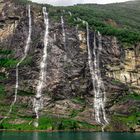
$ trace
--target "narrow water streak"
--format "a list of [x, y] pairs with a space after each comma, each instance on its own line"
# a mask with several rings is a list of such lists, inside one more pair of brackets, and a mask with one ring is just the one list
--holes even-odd
[[43, 7], [44, 22], [45, 26], [44, 44], [44, 47], [42, 60], [40, 64], [40, 72], [39, 79], [37, 87], [37, 92], [35, 97], [34, 100], [33, 104], [34, 110], [36, 114], [37, 121], [34, 123], [35, 127], [38, 127], [39, 111], [40, 110], [43, 108], [43, 104], [42, 91], [46, 82], [46, 76], [47, 60], [47, 51], [49, 31], [49, 23], [48, 14], [46, 10], [46, 7]]
[[63, 40], [65, 53], [64, 56], [64, 61], [65, 63], [67, 59], [67, 55], [66, 52], [67, 52], [66, 48], [67, 50], [66, 45], [66, 38], [65, 25], [63, 16], [61, 16], [61, 22], [62, 30]]
[[106, 117], [105, 108], [106, 96], [105, 89], [103, 81], [101, 77], [101, 74], [99, 65], [99, 61], [100, 53], [102, 49], [102, 38], [100, 33], [98, 31], [98, 39], [99, 45], [98, 43], [98, 47], [97, 49], [96, 40], [96, 32], [94, 35], [94, 45], [93, 52], [91, 52], [90, 44], [89, 39], [89, 27], [88, 23], [86, 23], [87, 33], [87, 38], [88, 54], [88, 59], [90, 71], [92, 79], [93, 88], [94, 92], [94, 102], [95, 118], [96, 122], [102, 125], [102, 130], [103, 132], [105, 127], [108, 123], [108, 121]]
[[9, 111], [2, 121], [1, 122], [3, 122], [3, 120], [7, 118], [10, 114], [12, 111], [13, 107], [15, 104], [17, 100], [17, 96], [19, 85], [19, 68], [20, 64], [24, 61], [28, 53], [29, 48], [31, 40], [32, 25], [31, 13], [31, 9], [29, 4], [28, 8], [28, 12], [29, 24], [29, 28], [28, 37], [26, 43], [26, 45], [24, 51], [24, 55], [18, 63], [17, 62], [16, 69], [16, 82], [15, 89], [14, 100], [10, 106], [10, 110]]

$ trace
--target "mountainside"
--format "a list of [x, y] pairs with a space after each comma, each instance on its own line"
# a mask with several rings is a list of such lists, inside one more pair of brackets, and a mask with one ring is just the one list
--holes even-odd
[[[88, 4], [69, 7], [55, 7], [48, 5], [41, 5], [29, 2], [25, 0], [0, 0], [0, 117], [1, 121], [0, 128], [3, 129], [30, 130], [75, 130], [82, 129], [99, 131], [103, 128], [107, 131], [140, 131], [140, 30], [139, 19], [140, 13], [140, 1], [128, 2], [119, 4], [97, 5]], [[39, 126], [36, 124], [38, 120]]]
[[[102, 21], [102, 22], [110, 24], [107, 21], [111, 20], [114, 21], [114, 28], [116, 22], [116, 27], [124, 28], [139, 32], [140, 26], [138, 23], [139, 23], [140, 19], [140, 14], [139, 16], [140, 10], [140, 1], [131, 1], [129, 2], [119, 3], [113, 4], [99, 5], [91, 4], [83, 5], [79, 5], [71, 7], [72, 8], [78, 11], [79, 12], [76, 14], [79, 14], [83, 12], [83, 16], [85, 11], [89, 12], [91, 14], [87, 14], [87, 19], [88, 21], [88, 16], [92, 17], [93, 19], [97, 19], [98, 21]], [[110, 23], [113, 27], [113, 22], [112, 24]], [[77, 10], [81, 10], [79, 11]]]
[[102, 5], [91, 4], [83, 5], [78, 5], [67, 8], [65, 9], [69, 9], [72, 12], [74, 17], [80, 17], [80, 18], [85, 20], [88, 21], [91, 26], [92, 29], [96, 29], [101, 31], [103, 34], [108, 35], [113, 35], [117, 37], [121, 42], [133, 44], [140, 41], [140, 24], [139, 26], [140, 18], [140, 14], [139, 16], [140, 10], [140, 2], [139, 0], [137, 1], [133, 1], [121, 3], [112, 4]]

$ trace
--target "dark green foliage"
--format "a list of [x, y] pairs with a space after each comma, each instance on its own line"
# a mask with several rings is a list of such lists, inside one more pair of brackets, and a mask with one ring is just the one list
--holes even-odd
[[[11, 59], [9, 55], [10, 55], [14, 52], [12, 50], [2, 49], [0, 49], [0, 67], [11, 68], [15, 67], [17, 63], [17, 60], [16, 60], [12, 58]], [[1, 73], [0, 76], [1, 78]]]
[[[116, 123], [119, 122], [123, 125], [129, 127], [127, 128], [132, 128], [130, 127], [134, 128], [136, 126], [134, 125], [139, 125], [140, 123], [140, 110], [138, 106], [137, 105], [133, 105], [133, 103], [129, 108], [128, 113], [124, 114], [121, 114], [117, 112], [115, 112], [111, 119], [112, 121], [112, 122]], [[140, 95], [138, 93], [134, 92], [127, 92], [118, 102], [118, 104], [121, 104], [125, 102], [126, 101], [135, 101], [135, 103], [139, 101], [140, 99]]]
[[26, 5], [26, 4], [30, 3], [30, 0], [11, 0], [13, 1], [17, 4], [22, 4]]
[[58, 126], [58, 130], [63, 130], [67, 129], [71, 130], [75, 130], [79, 128], [78, 122], [74, 120], [64, 120], [60, 122]]
[[120, 84], [121, 82], [121, 81], [113, 79], [112, 82], [114, 84]]
[[73, 98], [72, 101], [75, 103], [81, 104], [85, 104], [85, 99], [84, 98], [76, 97], [77, 98]]
[[[85, 25], [78, 21], [73, 20], [78, 18], [77, 17], [81, 18], [83, 20], [88, 21], [89, 25], [92, 30], [98, 30], [104, 35], [116, 36], [122, 43], [134, 44], [138, 42], [140, 42], [140, 24], [139, 26], [140, 18], [140, 1], [134, 1], [130, 2], [127, 2], [119, 4], [110, 4], [106, 5], [88, 4], [80, 5], [65, 7], [53, 7], [49, 5], [45, 5], [49, 11], [49, 15], [51, 19], [52, 17], [54, 21], [60, 21], [60, 15], [64, 15], [68, 22], [70, 26], [75, 26], [78, 24], [80, 28], [85, 29]], [[16, 3], [21, 4], [26, 4], [30, 2], [31, 1], [25, 0], [12, 0]], [[69, 11], [73, 12], [71, 18], [66, 12], [68, 12]], [[64, 13], [63, 9], [66, 11]]]
[[5, 90], [3, 85], [0, 85], [0, 97], [3, 93], [4, 95]]
[[25, 59], [21, 64], [21, 66], [24, 66], [31, 65], [35, 62], [33, 62], [33, 58], [30, 56], [26, 58]]
[[6, 79], [6, 77], [5, 73], [0, 72], [0, 81]]
[[139, 116], [137, 123], [137, 125], [140, 125], [140, 118]]
[[4, 129], [4, 128], [2, 124], [0, 124], [0, 129]]
[[138, 93], [134, 92], [125, 92], [127, 93], [123, 96], [124, 97], [120, 99], [119, 102], [123, 102], [127, 100], [140, 100], [140, 95]]
[[70, 116], [72, 118], [77, 116], [80, 111], [81, 110], [72, 110]]
[[130, 115], [124, 116], [119, 114], [115, 115], [112, 117], [112, 122], [113, 120], [117, 122], [118, 121], [119, 121], [123, 124], [131, 128], [132, 127], [133, 127], [137, 124], [139, 124], [140, 120], [140, 112], [136, 112]]
[[40, 127], [36, 128], [33, 126], [33, 122], [30, 124], [28, 123], [32, 121], [32, 118], [23, 118], [21, 119], [25, 121], [25, 123], [17, 124], [11, 124], [12, 121], [13, 123], [13, 119], [11, 118], [4, 121], [1, 125], [3, 129], [7, 129], [22, 130], [68, 130], [85, 129], [96, 129], [96, 126], [91, 125], [85, 122], [82, 122], [70, 119], [62, 118], [55, 118], [51, 117], [51, 118], [46, 116], [44, 119], [44, 117], [39, 119], [39, 126]]
[[140, 100], [140, 95], [134, 92], [133, 93], [129, 93], [128, 95], [128, 99], [139, 100]]
[[[88, 21], [89, 24], [91, 29], [95, 29], [100, 31], [102, 34], [107, 35], [114, 36], [118, 37], [119, 40], [124, 43], [135, 44], [135, 43], [140, 41], [140, 24], [139, 26], [140, 18], [140, 1], [136, 1], [132, 2], [128, 2], [119, 4], [99, 5], [95, 4], [79, 5], [68, 7], [65, 8], [66, 11], [71, 11], [73, 15], [72, 17], [73, 19], [78, 17], [82, 19], [83, 20]], [[75, 25], [78, 23], [71, 19], [67, 20], [72, 23], [69, 24]]]
[[0, 67], [6, 67], [11, 68], [16, 66], [17, 62], [15, 59], [9, 58], [1, 58], [0, 61]]
[[18, 93], [18, 95], [23, 96], [30, 96], [35, 95], [31, 92], [23, 91], [24, 90], [19, 90]]
[[4, 50], [0, 49], [0, 55], [7, 55], [12, 53], [12, 51], [10, 50]]

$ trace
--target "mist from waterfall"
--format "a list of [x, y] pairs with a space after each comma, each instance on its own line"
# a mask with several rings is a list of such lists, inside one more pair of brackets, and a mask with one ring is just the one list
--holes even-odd
[[[91, 51], [89, 39], [89, 27], [88, 23], [86, 23], [87, 33], [87, 38], [88, 54], [88, 61], [91, 75], [92, 79], [93, 88], [94, 92], [94, 104], [95, 114], [95, 118], [96, 122], [102, 125], [103, 126], [102, 129], [103, 132], [105, 127], [108, 123], [108, 121], [106, 117], [105, 108], [106, 96], [105, 89], [103, 81], [101, 77], [101, 74], [99, 65], [99, 61], [100, 53], [102, 49], [102, 38], [100, 33], [98, 31], [98, 39], [99, 45], [98, 43], [98, 47], [97, 49], [96, 38], [96, 33], [94, 33], [94, 45], [93, 52]], [[93, 57], [93, 62], [92, 60]]]
[[43, 7], [44, 22], [45, 26], [46, 30], [45, 28], [44, 43], [44, 47], [42, 60], [40, 64], [40, 72], [39, 79], [37, 87], [36, 91], [37, 89], [37, 91], [36, 95], [34, 99], [33, 105], [36, 116], [37, 121], [34, 124], [35, 127], [38, 127], [39, 111], [40, 110], [43, 108], [43, 104], [42, 91], [44, 87], [44, 86], [46, 83], [46, 76], [47, 60], [47, 48], [48, 44], [49, 28], [49, 23], [48, 14], [46, 10], [46, 7]]
[[7, 118], [10, 114], [12, 111], [13, 107], [15, 104], [17, 100], [17, 97], [19, 85], [19, 68], [20, 64], [24, 61], [27, 56], [31, 40], [32, 25], [31, 12], [31, 7], [32, 6], [28, 5], [28, 12], [29, 24], [29, 28], [28, 37], [26, 43], [25, 49], [24, 50], [24, 54], [20, 61], [17, 63], [16, 68], [16, 82], [15, 89], [14, 100], [10, 106], [10, 110], [9, 111], [2, 121], [1, 122], [3, 122], [3, 120]]

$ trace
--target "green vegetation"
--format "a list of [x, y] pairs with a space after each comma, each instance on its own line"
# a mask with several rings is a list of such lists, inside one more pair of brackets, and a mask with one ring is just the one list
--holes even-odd
[[10, 58], [0, 58], [0, 67], [12, 68], [16, 66], [17, 62], [17, 60]]
[[134, 92], [133, 93], [129, 93], [127, 97], [128, 99], [139, 100], [140, 100], [140, 95]]
[[[118, 4], [100, 5], [91, 4], [71, 6], [69, 7], [53, 7], [49, 8], [49, 16], [55, 21], [60, 21], [60, 17], [63, 13], [66, 23], [73, 27], [78, 24], [80, 29], [86, 29], [84, 24], [80, 21], [76, 21], [77, 17], [88, 22], [90, 26], [91, 30], [99, 30], [103, 35], [116, 36], [119, 40], [125, 46], [131, 46], [131, 44], [135, 44], [140, 41], [140, 24], [139, 26], [140, 18], [140, 4], [139, 0], [134, 2], [130, 2]], [[43, 117], [39, 119], [39, 127], [35, 128], [33, 125], [33, 120], [32, 116], [27, 116], [28, 112], [25, 111], [28, 105], [21, 102], [15, 105], [11, 114], [10, 113], [10, 118], [6, 119], [0, 126], [1, 129], [29, 130], [66, 130], [89, 129], [93, 129], [97, 131], [98, 127], [89, 124], [85, 122], [81, 122], [73, 119], [80, 113], [84, 109], [73, 109], [70, 113], [69, 118], [58, 118], [47, 116]], [[112, 120], [115, 121], [114, 123], [120, 122], [126, 126], [132, 127], [136, 125], [140, 125], [140, 113], [138, 107], [132, 106], [130, 108], [131, 116], [129, 113], [128, 115], [116, 114], [112, 117]], [[19, 60], [11, 58], [10, 54], [12, 54], [11, 50], [0, 50], [0, 67], [11, 68], [15, 67]], [[3, 98], [7, 101], [2, 101], [3, 97], [6, 88], [1, 83], [0, 88], [0, 111], [2, 115], [6, 113], [9, 108], [9, 104], [7, 104], [8, 98]], [[122, 93], [121, 99], [116, 99], [114, 104], [123, 102], [127, 100], [140, 100], [140, 96], [136, 93]], [[21, 67], [33, 64], [33, 60], [31, 56], [29, 56], [22, 62]], [[83, 106], [86, 104], [85, 99], [77, 97], [78, 98], [72, 99], [72, 102]], [[27, 92], [19, 89], [18, 94], [20, 96], [31, 96], [33, 95], [32, 91]], [[27, 0], [12, 0], [18, 4], [26, 4], [30, 2]], [[6, 80], [6, 74], [0, 72], [0, 80]], [[39, 37], [33, 39], [33, 45], [37, 43], [40, 39], [40, 35]], [[111, 82], [115, 84], [120, 84], [120, 81], [114, 80]], [[71, 10], [72, 16], [67, 13]], [[67, 70], [70, 65], [67, 66]], [[66, 12], [63, 11], [64, 8]]]
[[[2, 57], [0, 59], [0, 67], [10, 68], [14, 68], [18, 62], [19, 61], [8, 56], [9, 55], [13, 53], [11, 50], [0, 50], [0, 54]], [[23, 66], [24, 65], [28, 65], [33, 63], [32, 57], [30, 56], [26, 58], [21, 64]], [[1, 78], [1, 73], [0, 76]]]
[[[1, 103], [2, 101], [3, 103], [3, 99], [4, 99], [6, 95], [5, 92], [6, 94], [5, 90], [5, 86], [2, 84], [0, 84], [0, 101], [1, 99], [0, 104], [1, 107]], [[2, 109], [4, 105], [5, 106], [4, 104], [2, 107]]]
[[0, 84], [0, 96], [5, 93], [5, 89], [3, 85]]
[[11, 0], [13, 1], [17, 4], [21, 4], [25, 5], [31, 2], [29, 1], [31, 0]]
[[4, 50], [0, 49], [0, 55], [7, 55], [12, 53], [12, 51], [10, 50]]
[[95, 29], [100, 31], [101, 33], [105, 35], [116, 36], [121, 42], [125, 43], [134, 44], [140, 41], [140, 24], [139, 26], [140, 18], [140, 1], [133, 1], [135, 2], [130, 2], [114, 4], [103, 5], [91, 4], [80, 5], [72, 6], [64, 8], [67, 11], [71, 11], [73, 15], [71, 16], [73, 17], [69, 17], [68, 21], [71, 22], [72, 25], [75, 25], [80, 22], [78, 22], [73, 20], [75, 17], [75, 19], [78, 17], [82, 19], [83, 20], [88, 21], [89, 24], [91, 29]]
[[3, 80], [7, 79], [6, 78], [6, 77], [5, 73], [0, 72], [0, 81]]
[[18, 95], [23, 96], [32, 96], [35, 95], [31, 92], [23, 91], [24, 90], [19, 90], [18, 93]]
[[121, 82], [121, 81], [113, 79], [112, 82], [114, 84], [120, 84]]
[[[13, 52], [13, 51], [5, 49], [0, 49], [0, 67], [11, 68], [15, 67], [17, 63], [17, 60], [14, 59], [9, 57], [9, 54], [10, 56]], [[2, 76], [0, 73], [0, 78]]]
[[21, 64], [21, 66], [26, 66], [32, 64], [33, 64], [33, 60], [31, 56], [28, 56]]
[[75, 103], [81, 104], [85, 104], [85, 99], [84, 98], [76, 97], [77, 98], [73, 98], [72, 101]]
[[[130, 2], [121, 3], [102, 5], [94, 4], [90, 4], [78, 5], [66, 7], [53, 7], [49, 5], [46, 5], [47, 9], [49, 9], [49, 16], [55, 20], [53, 21], [60, 21], [60, 16], [63, 15], [65, 16], [65, 21], [67, 18], [67, 23], [72, 26], [76, 26], [78, 23], [80, 28], [84, 28], [85, 30], [85, 25], [83, 25], [81, 21], [73, 20], [79, 18], [88, 22], [92, 30], [99, 30], [103, 35], [116, 36], [119, 40], [119, 41], [123, 43], [125, 48], [126, 44], [129, 46], [129, 44], [135, 44], [140, 41], [140, 24], [139, 26], [140, 18], [140, 1], [132, 1]], [[25, 0], [14, 0], [14, 2], [22, 4], [26, 4], [30, 2], [31, 1]], [[71, 11], [72, 15], [73, 16], [69, 16], [68, 11]], [[65, 10], [66, 12], [62, 11]]]
[[70, 117], [73, 118], [77, 116], [78, 114], [79, 113], [83, 110], [77, 110], [75, 109], [71, 111]]
[[135, 112], [137, 113], [134, 113], [128, 116], [119, 115], [118, 113], [118, 115], [114, 115], [112, 119], [112, 120], [117, 122], [118, 121], [119, 121], [126, 126], [128, 126], [130, 128], [135, 126], [136, 125], [140, 125], [140, 112]]
[[127, 100], [140, 100], [140, 94], [139, 94], [135, 92], [126, 92], [124, 96], [120, 99], [119, 98], [119, 102], [123, 102]]
[[[43, 117], [39, 119], [39, 124], [40, 124], [38, 128], [36, 128], [33, 126], [33, 122], [32, 120], [34, 119], [30, 118], [26, 118], [22, 119], [24, 118], [9, 119], [5, 120], [0, 126], [1, 129], [5, 129], [22, 130], [69, 130], [86, 129], [95, 129], [96, 131], [97, 127], [84, 122], [77, 121], [72, 119], [60, 118], [56, 118], [45, 116], [47, 117]], [[17, 123], [14, 123], [15, 122]]]
[[[135, 128], [136, 125], [140, 125], [140, 111], [138, 106], [136, 105], [131, 105], [129, 108], [128, 113], [126, 114], [114, 113], [116, 114], [112, 115], [111, 121], [112, 119], [112, 124], [117, 124], [117, 122], [121, 125], [130, 128], [128, 129], [133, 128]], [[126, 101], [132, 101], [132, 100], [136, 101], [136, 102], [140, 100], [140, 95], [138, 93], [134, 92], [129, 92], [127, 93], [120, 99], [118, 101], [119, 104], [124, 103]]]

